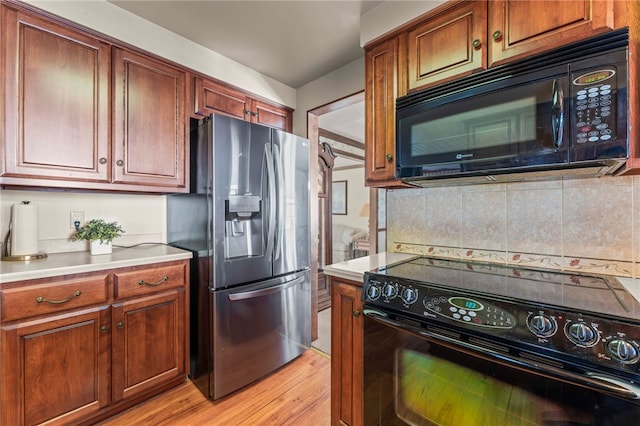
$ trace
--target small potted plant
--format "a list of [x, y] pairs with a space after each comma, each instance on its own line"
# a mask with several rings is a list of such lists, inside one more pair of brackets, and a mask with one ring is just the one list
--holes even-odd
[[76, 232], [72, 237], [72, 241], [87, 240], [90, 242], [90, 251], [92, 255], [109, 254], [112, 252], [112, 240], [117, 237], [121, 236], [125, 232], [117, 222], [107, 222], [101, 219], [92, 219], [83, 226], [79, 227]]

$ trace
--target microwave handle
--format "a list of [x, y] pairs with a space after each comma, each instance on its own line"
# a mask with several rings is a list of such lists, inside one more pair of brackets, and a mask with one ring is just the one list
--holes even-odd
[[564, 93], [560, 84], [560, 79], [554, 79], [552, 87], [552, 127], [553, 143], [556, 148], [561, 148], [563, 144], [564, 114]]

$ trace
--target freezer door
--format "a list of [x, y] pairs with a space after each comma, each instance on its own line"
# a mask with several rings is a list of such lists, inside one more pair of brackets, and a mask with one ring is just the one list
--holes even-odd
[[213, 304], [213, 373], [210, 378], [210, 387], [213, 391], [212, 398], [217, 399], [265, 376], [303, 353], [311, 345], [311, 330], [310, 317], [311, 294], [310, 271], [303, 272], [273, 279], [265, 282], [212, 292]]
[[[208, 172], [212, 185], [211, 209], [212, 213], [212, 238], [210, 242], [214, 253], [213, 277], [212, 288], [222, 288], [242, 283], [269, 279], [272, 275], [272, 249], [273, 243], [269, 243], [269, 236], [275, 232], [275, 206], [270, 200], [274, 198], [273, 179], [268, 179], [268, 175], [274, 167], [270, 139], [270, 129], [225, 116], [213, 115], [210, 124], [213, 169]], [[271, 181], [271, 195], [269, 189]]]
[[274, 162], [275, 164], [277, 217], [275, 231], [274, 264], [274, 276], [289, 273], [309, 267], [310, 261], [309, 177], [310, 149], [308, 140], [273, 128], [272, 134]]

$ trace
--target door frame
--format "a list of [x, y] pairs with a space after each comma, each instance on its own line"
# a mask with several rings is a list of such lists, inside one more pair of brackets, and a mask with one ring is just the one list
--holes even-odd
[[[365, 101], [365, 92], [362, 90], [309, 110], [307, 113], [307, 137], [310, 141], [311, 149], [310, 155], [311, 159], [318, 159], [319, 137], [319, 129], [318, 124], [319, 116], [358, 103]], [[318, 329], [317, 316], [318, 312], [318, 294], [317, 290], [318, 282], [318, 245], [313, 243], [311, 248], [312, 294], [312, 341], [318, 338]], [[370, 246], [370, 250], [369, 255], [377, 253], [377, 201], [378, 201], [376, 189], [370, 188], [369, 230]], [[318, 235], [319, 229], [317, 207], [318, 199], [317, 192], [311, 201], [313, 207], [310, 209], [311, 213], [311, 236]], [[310, 171], [309, 180], [315, 186], [318, 178], [318, 172], [317, 167], [313, 167]]]

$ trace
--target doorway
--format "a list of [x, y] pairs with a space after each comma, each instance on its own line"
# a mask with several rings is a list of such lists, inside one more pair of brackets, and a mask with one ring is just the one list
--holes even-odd
[[[318, 181], [318, 207], [314, 212], [318, 217], [312, 221], [314, 228], [312, 232], [317, 239], [312, 250], [313, 291], [312, 316], [312, 340], [318, 339], [318, 311], [330, 307], [330, 289], [323, 273], [323, 266], [357, 257], [377, 252], [377, 190], [364, 187], [364, 92], [362, 91], [308, 111], [308, 137], [311, 142], [313, 156], [318, 158], [318, 169], [312, 179]], [[360, 183], [354, 184], [349, 176], [360, 174]], [[340, 226], [340, 237], [334, 241], [334, 227]], [[348, 220], [353, 220], [356, 224], [350, 224]]]

